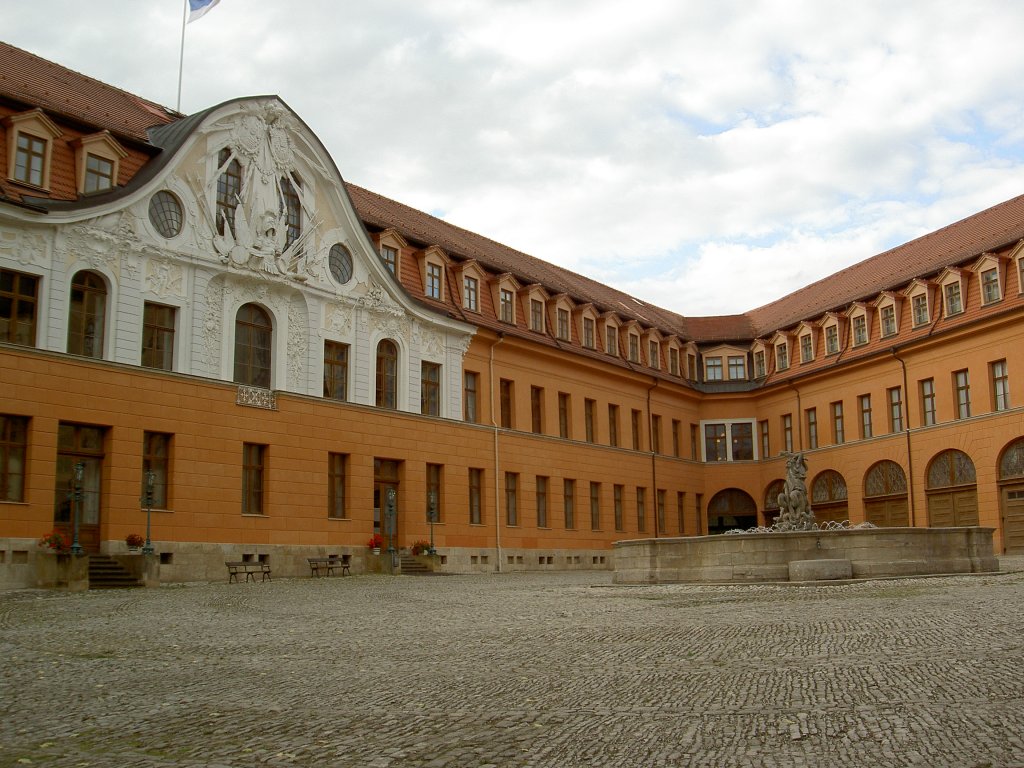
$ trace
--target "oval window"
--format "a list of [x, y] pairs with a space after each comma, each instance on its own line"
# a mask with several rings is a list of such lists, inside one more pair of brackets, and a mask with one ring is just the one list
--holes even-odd
[[335, 244], [330, 249], [328, 262], [331, 274], [339, 284], [345, 284], [351, 279], [353, 272], [353, 265], [351, 256], [348, 250], [342, 244]]
[[149, 206], [149, 219], [156, 230], [164, 237], [169, 239], [174, 237], [180, 233], [183, 225], [183, 212], [181, 203], [174, 194], [166, 190], [161, 190], [151, 198]]

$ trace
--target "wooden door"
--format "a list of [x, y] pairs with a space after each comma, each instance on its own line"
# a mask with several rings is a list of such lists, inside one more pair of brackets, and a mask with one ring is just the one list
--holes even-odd
[[1024, 555], [1024, 484], [1003, 487], [1001, 494], [1001, 517], [1003, 548], [1004, 553], [1010, 555]]
[[865, 502], [865, 513], [866, 521], [880, 527], [904, 527], [909, 526], [909, 510], [907, 497], [900, 498], [869, 500]]

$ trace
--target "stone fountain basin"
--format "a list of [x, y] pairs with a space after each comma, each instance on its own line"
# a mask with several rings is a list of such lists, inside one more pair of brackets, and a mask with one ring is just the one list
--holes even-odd
[[815, 582], [854, 579], [999, 571], [999, 563], [993, 552], [993, 528], [956, 527], [952, 528], [864, 528], [776, 533], [745, 533], [690, 537], [626, 540], [614, 543], [614, 584], [703, 583]]

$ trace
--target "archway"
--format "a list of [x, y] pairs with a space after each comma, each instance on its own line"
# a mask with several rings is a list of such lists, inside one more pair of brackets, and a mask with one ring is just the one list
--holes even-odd
[[890, 460], [882, 460], [871, 466], [865, 476], [864, 489], [865, 520], [879, 527], [909, 527], [908, 487], [906, 475], [900, 465]]
[[739, 529], [743, 530], [757, 525], [757, 508], [756, 503], [750, 495], [740, 489], [730, 488], [717, 492], [709, 502], [707, 510], [708, 534], [723, 533], [728, 530]]
[[1000, 491], [1000, 516], [1003, 550], [1004, 554], [1024, 554], [1024, 438], [1019, 438], [1005, 447], [1000, 458], [998, 468], [998, 479]]
[[928, 467], [926, 477], [926, 492], [930, 527], [975, 526], [979, 524], [976, 484], [976, 473], [974, 463], [967, 454], [954, 448], [940, 453], [934, 457]]
[[811, 490], [811, 504], [817, 523], [834, 522], [838, 523], [848, 520], [848, 497], [847, 486], [843, 477], [840, 473], [834, 470], [824, 470], [814, 478]]
[[771, 526], [777, 521], [780, 511], [778, 496], [784, 492], [784, 479], [776, 479], [769, 484], [764, 494], [763, 513], [762, 512], [764, 526]]

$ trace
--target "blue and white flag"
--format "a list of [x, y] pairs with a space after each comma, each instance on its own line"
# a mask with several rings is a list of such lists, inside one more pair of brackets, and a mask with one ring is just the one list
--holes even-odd
[[217, 4], [220, 0], [188, 0], [190, 12], [187, 22], [190, 23], [202, 17]]

